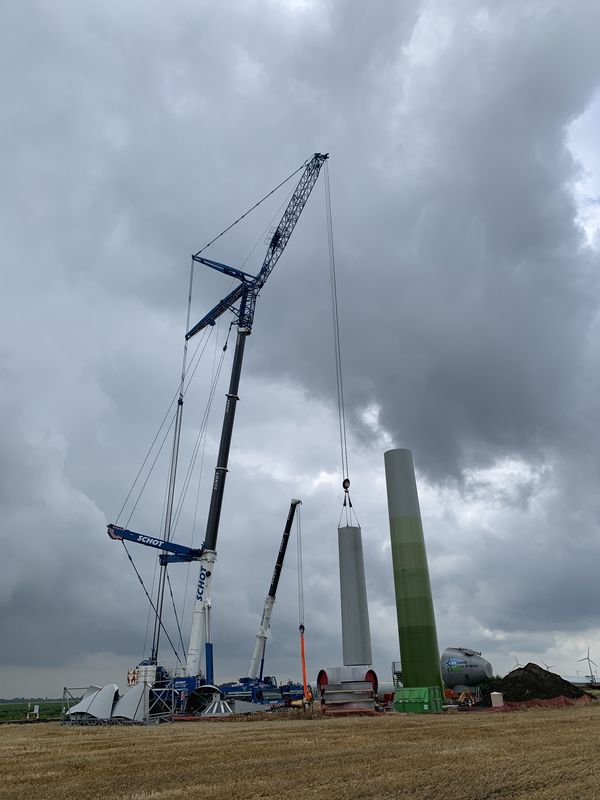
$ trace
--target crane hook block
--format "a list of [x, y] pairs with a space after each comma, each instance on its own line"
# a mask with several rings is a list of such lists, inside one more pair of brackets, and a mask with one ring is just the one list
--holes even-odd
[[349, 490], [350, 484], [350, 480], [347, 478], [346, 477], [343, 481], [342, 485], [345, 492], [347, 493]]

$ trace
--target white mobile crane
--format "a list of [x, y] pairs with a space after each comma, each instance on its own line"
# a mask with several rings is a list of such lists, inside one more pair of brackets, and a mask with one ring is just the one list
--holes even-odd
[[[247, 676], [236, 681], [220, 684], [219, 688], [224, 698], [259, 703], [274, 702], [283, 702], [287, 704], [300, 700], [308, 694], [305, 676], [304, 652], [302, 648], [303, 668], [303, 684], [292, 682], [278, 686], [275, 677], [264, 675], [265, 652], [272, 611], [275, 603], [277, 590], [287, 549], [289, 539], [297, 507], [302, 501], [292, 498], [268, 593], [266, 598]], [[304, 632], [302, 627], [301, 634], [302, 638]]]
[[270, 623], [271, 616], [276, 597], [277, 590], [296, 509], [302, 501], [296, 499], [292, 499], [278, 554], [269, 589], [265, 602], [248, 673], [248, 678], [262, 680], [263, 674], [266, 644]]

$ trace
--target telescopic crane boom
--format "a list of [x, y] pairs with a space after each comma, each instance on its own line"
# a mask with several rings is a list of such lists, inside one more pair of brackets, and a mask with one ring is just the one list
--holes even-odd
[[213, 654], [210, 613], [211, 605], [210, 595], [216, 552], [217, 539], [234, 421], [246, 338], [251, 333], [257, 297], [285, 248], [316, 182], [323, 164], [329, 155], [316, 153], [306, 164], [305, 168], [280, 221], [271, 238], [259, 274], [253, 276], [238, 269], [203, 257], [197, 254], [192, 257], [195, 261], [239, 280], [239, 284], [194, 326], [186, 334], [187, 341], [208, 325], [214, 325], [218, 317], [230, 309], [237, 318], [237, 337], [216, 465], [197, 589], [187, 658], [186, 671], [189, 676], [200, 675], [203, 657], [205, 668], [205, 680], [210, 684], [214, 683]]
[[271, 616], [276, 597], [277, 590], [296, 509], [302, 501], [296, 499], [292, 499], [280, 545], [268, 593], [266, 597], [260, 624], [255, 643], [249, 670], [248, 677], [255, 679], [262, 680], [263, 676], [266, 643], [269, 629]]

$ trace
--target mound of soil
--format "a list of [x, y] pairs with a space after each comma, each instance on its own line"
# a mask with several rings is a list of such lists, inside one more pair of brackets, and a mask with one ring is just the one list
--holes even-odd
[[524, 667], [514, 669], [503, 678], [497, 681], [490, 682], [486, 687], [486, 699], [489, 699], [489, 692], [497, 691], [502, 693], [505, 701], [515, 702], [562, 697], [577, 699], [587, 695], [585, 691], [565, 680], [557, 674], [548, 671], [533, 663], [529, 663]]

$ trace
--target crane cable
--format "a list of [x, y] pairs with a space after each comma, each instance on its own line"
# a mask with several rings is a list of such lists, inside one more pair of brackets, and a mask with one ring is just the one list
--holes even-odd
[[[166, 503], [163, 510], [161, 526], [163, 540], [169, 542], [172, 537], [173, 506], [175, 501], [175, 493], [183, 414], [184, 394], [187, 362], [188, 340], [184, 338], [181, 373], [176, 412], [173, 426], [174, 430], [169, 467], [169, 473], [166, 496]], [[155, 616], [152, 649], [152, 660], [157, 658], [160, 638], [165, 588], [168, 582], [171, 600], [181, 641], [182, 637], [168, 572], [168, 563], [161, 563], [158, 582], [157, 601], [157, 611]], [[194, 260], [190, 257], [190, 271], [185, 331], [189, 330], [191, 311], [192, 293], [194, 270]]]
[[[203, 421], [204, 428], [202, 440], [201, 457], [197, 483], [192, 526], [192, 532], [190, 546], [194, 547], [197, 525], [201, 486], [203, 474], [208, 428], [208, 411], [206, 417]], [[227, 348], [228, 338], [231, 331], [231, 325], [228, 331], [226, 340], [222, 350], [221, 357], [218, 368], [216, 367], [217, 357], [218, 336], [215, 337], [215, 344], [213, 356], [211, 382], [212, 389], [210, 402], [212, 408], [212, 400], [218, 381], [225, 352]], [[182, 625], [185, 623], [186, 605], [188, 594], [188, 588], [190, 573], [192, 562], [189, 562], [187, 566], [185, 585], [183, 597], [182, 620]], [[217, 320], [217, 331], [219, 327], [220, 320]]]
[[[192, 357], [190, 366], [196, 361], [192, 374], [185, 386], [188, 339], [185, 340], [181, 376], [179, 385], [160, 424], [157, 432], [144, 458], [130, 489], [123, 502], [117, 518], [118, 522], [139, 480], [175, 402], [177, 399], [179, 413], [181, 404], [206, 348], [213, 329], [209, 329], [207, 337], [205, 333], [200, 339]], [[230, 230], [277, 191], [306, 166], [306, 161], [224, 230], [193, 255], [191, 259], [186, 320], [186, 331], [189, 330], [193, 283], [194, 263], [195, 257], [199, 255]], [[173, 425], [175, 425], [180, 414], [171, 420], [167, 428], [129, 515], [126, 524], [128, 526], [140, 500]], [[207, 426], [208, 417], [221, 367], [231, 329], [231, 325], [223, 350], [223, 354], [215, 377], [213, 364], [213, 379], [206, 411], [200, 428]], [[174, 530], [177, 525], [191, 476], [192, 463], [188, 469], [188, 472], [175, 514]], [[171, 598], [179, 632], [180, 641], [182, 636], [170, 582], [168, 578]], [[151, 610], [156, 611], [152, 603], [148, 613], [144, 646], [145, 651], [148, 637]], [[163, 521], [160, 526], [165, 527], [166, 521], [165, 517], [169, 487], [167, 485], [162, 515]], [[147, 596], [148, 592], [128, 550], [128, 557], [133, 566]], [[259, 239], [242, 264], [247, 262], [259, 243]], [[198, 451], [199, 441], [197, 441], [194, 454], [191, 460], [195, 463]], [[156, 576], [156, 564], [155, 567], [151, 591], [154, 592]], [[204, 346], [197, 360], [198, 351], [204, 342]], [[188, 583], [189, 573], [189, 564], [186, 580], [186, 589]], [[161, 629], [165, 629], [161, 621]], [[185, 617], [185, 604], [183, 614]]]
[[173, 534], [177, 528], [189, 487], [193, 472], [198, 456], [200, 450], [200, 446], [205, 436], [208, 420], [221, 372], [224, 360], [228, 347], [228, 343], [233, 323], [229, 327], [229, 328], [219, 361], [217, 366], [213, 373], [209, 391], [209, 396], [202, 420], [196, 438], [175, 510], [172, 528]]
[[192, 258], [197, 257], [215, 242], [229, 231], [259, 206], [299, 172], [307, 166], [309, 160], [307, 160], [299, 167], [273, 189], [238, 218], [219, 234], [215, 237], [192, 256]]
[[[167, 521], [168, 509], [163, 508], [164, 539], [170, 539], [177, 527], [202, 440], [206, 441], [206, 434], [209, 418], [225, 355], [232, 326], [230, 325], [216, 371], [213, 361], [213, 373], [203, 417], [177, 503], [173, 506], [174, 496], [170, 500], [170, 513]], [[186, 339], [184, 347], [183, 360], [178, 399], [177, 413], [165, 435], [165, 439], [173, 424], [181, 426], [183, 401], [200, 362], [200, 358], [196, 360], [191, 376], [187, 379], [186, 363], [188, 343]], [[176, 625], [182, 650], [185, 654], [182, 630], [185, 613], [185, 601], [180, 622], [168, 570], [165, 565], [165, 575]], [[174, 481], [173, 458], [178, 459], [178, 434], [174, 440], [168, 492], [174, 494]], [[186, 329], [189, 329], [192, 294], [194, 262], [192, 258], [190, 272]], [[144, 650], [146, 646], [150, 617], [149, 609]], [[209, 335], [200, 356], [204, 353], [210, 337]], [[152, 591], [154, 591], [156, 568], [155, 564]], [[186, 594], [189, 575], [189, 563], [186, 581]], [[194, 360], [197, 352], [196, 348], [191, 364]], [[165, 629], [161, 620], [161, 630]], [[217, 344], [217, 337], [215, 337], [215, 349]], [[162, 603], [159, 609], [162, 615]]]
[[[175, 422], [175, 417], [173, 416], [166, 430], [139, 491], [136, 499], [125, 523], [125, 527], [129, 527], [131, 520], [144, 492], [171, 430]], [[153, 441], [140, 467], [136, 477], [119, 513], [117, 523], [139, 479], [175, 401], [178, 399], [180, 391], [179, 386], [165, 414]], [[191, 359], [190, 366], [194, 364], [192, 372], [188, 379], [184, 389], [183, 396], [185, 397], [189, 389], [210, 339], [212, 327], [207, 337], [202, 337]], [[154, 608], [152, 603], [148, 610], [144, 647], [144, 652], [146, 649], [151, 613]], [[151, 592], [154, 593], [158, 561], [156, 559], [152, 582]], [[166, 487], [161, 517], [164, 516], [166, 506], [168, 487]], [[131, 556], [128, 551], [128, 556], [135, 570], [135, 565]], [[145, 592], [146, 590], [142, 578], [139, 579]], [[212, 403], [212, 394], [207, 402]], [[202, 351], [198, 353], [203, 343]]]
[[304, 635], [305, 631], [304, 620], [304, 598], [303, 575], [302, 544], [300, 506], [296, 510], [296, 528], [297, 558], [298, 590], [298, 603], [299, 623], [301, 662], [303, 685], [304, 700], [308, 702], [311, 698], [309, 694], [306, 665]]
[[[202, 477], [209, 417], [215, 395], [218, 385], [233, 324], [233, 322], [229, 327], [219, 360], [216, 369], [213, 363], [213, 373], [209, 393], [209, 397], [202, 421], [195, 442], [181, 490], [176, 509], [173, 524], [173, 533], [177, 529], [196, 463], [202, 446], [200, 466], [192, 531], [191, 545], [193, 549], [196, 529], [197, 508]], [[181, 619], [181, 624], [184, 625], [189, 575], [191, 563], [189, 561], [184, 590]], [[176, 619], [177, 613], [174, 607]]]
[[298, 602], [299, 624], [300, 629], [302, 630], [304, 626], [304, 602], [303, 579], [303, 570], [302, 551], [301, 532], [300, 509], [298, 506], [296, 509], [296, 524], [297, 562], [298, 584]]
[[[162, 421], [158, 431], [145, 457], [119, 513], [120, 517], [147, 462], [174, 403], [177, 398], [177, 408], [176, 413], [166, 430], [131, 510], [126, 524], [128, 526], [147, 484], [171, 429], [175, 426], [175, 433], [172, 448], [168, 482], [163, 509], [161, 525], [163, 537], [167, 541], [171, 539], [175, 483], [184, 397], [195, 374], [210, 338], [210, 332], [207, 337], [202, 337], [195, 350], [190, 365], [195, 362], [191, 377], [186, 382], [187, 370], [188, 340], [184, 340], [181, 374], [178, 389]], [[156, 607], [152, 602], [144, 583], [127, 548], [126, 552], [146, 595], [150, 602], [148, 613], [144, 643], [144, 651], [146, 650], [150, 620], [150, 612], [154, 611], [155, 623], [154, 639], [157, 644], [160, 631], [164, 632], [179, 662], [181, 662], [162, 621], [162, 613], [165, 581], [168, 585], [170, 596], [182, 649], [185, 654], [181, 629], [171, 584], [166, 565], [164, 565], [164, 576], [159, 582], [159, 594]], [[186, 315], [186, 332], [189, 328], [191, 311], [194, 266], [194, 262], [191, 258]], [[151, 591], [154, 592], [157, 561], [155, 565]], [[204, 345], [198, 357], [201, 344]]]
[[[179, 396], [179, 384], [160, 423], [155, 436], [139, 468], [135, 478], [123, 502], [120, 510], [117, 516], [116, 522], [118, 523], [152, 453], [156, 443], [170, 414], [172, 408]], [[127, 527], [140, 500], [147, 483], [174, 422], [174, 417], [168, 427], [158, 448], [157, 453], [150, 466], [148, 474], [143, 482], [140, 490], [125, 525]], [[191, 376], [186, 386], [184, 394], [186, 393], [198, 367], [203, 354], [205, 350], [212, 331], [212, 327], [208, 332], [208, 336], [201, 336], [191, 361], [190, 366], [195, 362], [194, 368]], [[198, 356], [198, 352], [203, 344], [204, 346]]]
[[[148, 592], [141, 576], [126, 545], [124, 540], [121, 540], [121, 543], [133, 568], [151, 607], [158, 617], [158, 612]], [[162, 629], [173, 651], [177, 660], [182, 667], [183, 665], [181, 659], [161, 619], [160, 621], [161, 629]]]
[[[222, 364], [222, 357], [216, 375], [213, 374], [207, 402], [199, 433], [197, 438], [197, 442], [204, 436], [205, 440], [209, 414], [211, 409]], [[132, 516], [140, 500], [152, 472], [168, 436], [175, 422], [175, 417], [173, 417], [166, 431], [156, 454], [150, 467], [149, 473], [146, 477], [140, 490], [140, 492], [132, 509], [126, 524], [128, 526]], [[186, 396], [197, 369], [200, 363], [200, 359], [204, 353], [210, 337], [210, 333], [204, 342], [204, 346], [199, 358], [197, 359], [192, 372], [188, 379], [183, 392], [183, 396]], [[173, 533], [177, 526], [181, 512], [181, 504], [184, 498], [180, 497], [176, 510], [172, 528]], [[144, 642], [144, 650], [145, 652], [147, 642], [151, 615], [151, 611], [155, 609], [152, 604], [148, 611], [145, 637]], [[157, 559], [155, 566], [152, 582], [151, 592], [154, 591], [156, 577]], [[198, 348], [197, 348], [190, 364], [194, 363], [197, 354]], [[196, 443], [194, 459], [197, 457], [197, 450], [198, 446]], [[178, 619], [177, 611], [174, 606], [175, 619]], [[145, 591], [145, 587], [142, 579], [140, 577], [140, 581]], [[165, 511], [166, 499], [163, 508], [163, 516]], [[132, 557], [129, 556], [130, 560], [135, 568]], [[222, 350], [227, 350], [227, 343]], [[143, 463], [147, 462], [148, 453]], [[187, 483], [189, 484], [189, 477], [186, 476]], [[173, 402], [172, 402], [168, 411], [172, 408]], [[181, 640], [181, 630], [179, 630], [179, 635]], [[173, 596], [171, 592], [172, 601], [174, 605]], [[215, 346], [218, 343], [215, 337]], [[180, 394], [178, 390], [176, 397]], [[183, 626], [183, 615], [181, 624]], [[188, 576], [189, 574], [189, 564], [188, 566]], [[179, 629], [180, 624], [177, 622]], [[187, 587], [187, 579], [186, 581], [186, 589]], [[164, 626], [160, 627], [164, 630]], [[211, 327], [211, 334], [213, 329]], [[158, 435], [154, 441], [155, 443]]]
[[350, 486], [345, 412], [339, 319], [337, 292], [337, 280], [336, 275], [330, 186], [328, 160], [324, 163], [326, 209], [328, 241], [331, 293], [333, 331], [336, 377], [338, 420], [340, 443], [340, 449], [344, 496], [343, 504], [338, 528], [345, 510], [346, 518], [346, 524], [350, 525], [352, 516], [354, 516], [358, 525], [358, 520], [354, 511], [349, 491]]
[[[184, 338], [181, 373], [176, 412], [173, 424], [174, 431], [169, 468], [169, 473], [166, 496], [166, 503], [164, 507], [161, 521], [162, 539], [167, 542], [171, 540], [172, 532], [173, 506], [175, 499], [175, 491], [181, 434], [187, 362], [188, 340]], [[161, 562], [159, 573], [157, 596], [152, 644], [152, 659], [157, 659], [161, 631], [164, 627], [162, 621], [165, 586], [168, 583], [180, 639], [183, 645], [182, 637], [168, 572], [168, 564]], [[186, 314], [185, 331], [189, 330], [191, 311], [193, 279], [194, 275], [194, 259], [190, 258], [190, 272]], [[153, 583], [153, 592], [156, 575], [156, 565], [155, 564]]]

